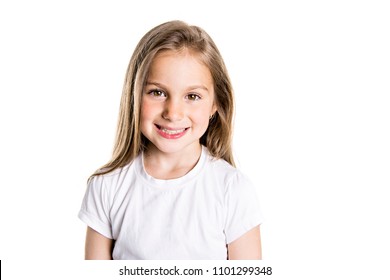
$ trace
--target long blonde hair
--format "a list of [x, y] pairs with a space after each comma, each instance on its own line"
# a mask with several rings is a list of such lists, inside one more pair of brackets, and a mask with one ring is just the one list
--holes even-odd
[[172, 50], [176, 51], [186, 48], [196, 53], [205, 65], [209, 68], [214, 82], [215, 100], [217, 111], [212, 118], [205, 133], [200, 139], [200, 143], [208, 148], [210, 154], [216, 158], [222, 158], [232, 165], [235, 165], [232, 152], [232, 138], [234, 107], [233, 91], [225, 64], [219, 51], [210, 36], [202, 29], [196, 26], [191, 26], [181, 21], [170, 21], [157, 26], [144, 35], [136, 47], [129, 63], [127, 70], [121, 99], [116, 138], [112, 157], [110, 161], [91, 176], [106, 174], [129, 163], [144, 150], [148, 142], [140, 131], [140, 116], [141, 100], [150, 65], [157, 53], [167, 50]]

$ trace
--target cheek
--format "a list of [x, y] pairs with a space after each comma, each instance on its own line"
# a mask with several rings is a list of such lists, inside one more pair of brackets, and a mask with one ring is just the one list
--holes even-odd
[[152, 104], [149, 102], [143, 100], [141, 104], [141, 115], [140, 113], [141, 119], [141, 123], [146, 120], [148, 120], [154, 117], [156, 110], [156, 108], [154, 108], [153, 104]]
[[208, 109], [198, 109], [200, 110], [195, 110], [192, 115], [193, 118], [192, 118], [195, 123], [200, 126], [207, 128], [209, 123], [210, 114], [210, 110]]
[[152, 128], [151, 123], [152, 125], [153, 121], [155, 115], [154, 111], [153, 106], [152, 106], [146, 102], [142, 102], [141, 104], [140, 121], [140, 129], [142, 134], [147, 135], [151, 132]]

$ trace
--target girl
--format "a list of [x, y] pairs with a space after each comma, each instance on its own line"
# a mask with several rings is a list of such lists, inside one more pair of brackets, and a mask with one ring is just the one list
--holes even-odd
[[231, 145], [233, 112], [233, 92], [226, 68], [217, 47], [207, 33], [200, 28], [180, 21], [173, 21], [159, 25], [148, 32], [138, 44], [129, 63], [122, 96], [116, 140], [112, 160], [92, 175], [78, 217], [87, 224], [86, 247], [85, 259], [261, 259], [260, 225], [262, 221], [254, 188], [246, 177], [234, 167]]

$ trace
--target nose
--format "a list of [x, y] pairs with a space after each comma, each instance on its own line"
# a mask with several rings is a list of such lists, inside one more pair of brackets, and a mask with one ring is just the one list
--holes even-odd
[[173, 122], [182, 120], [184, 115], [184, 111], [183, 104], [181, 104], [179, 100], [176, 100], [171, 98], [166, 100], [162, 116], [165, 119]]

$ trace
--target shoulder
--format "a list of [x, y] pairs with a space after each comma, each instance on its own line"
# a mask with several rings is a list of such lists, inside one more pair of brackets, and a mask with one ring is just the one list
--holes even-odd
[[220, 159], [214, 158], [206, 149], [207, 155], [206, 172], [211, 176], [216, 177], [218, 181], [222, 183], [225, 188], [237, 188], [234, 186], [241, 186], [243, 187], [252, 185], [251, 181], [247, 175], [237, 168], [231, 165], [227, 161]]
[[125, 182], [132, 178], [138, 177], [135, 174], [135, 168], [134, 168], [137, 158], [130, 163], [122, 167], [120, 167], [108, 173], [93, 176], [89, 179], [88, 183], [88, 187], [91, 188], [99, 189], [103, 191], [111, 193], [115, 193]]

